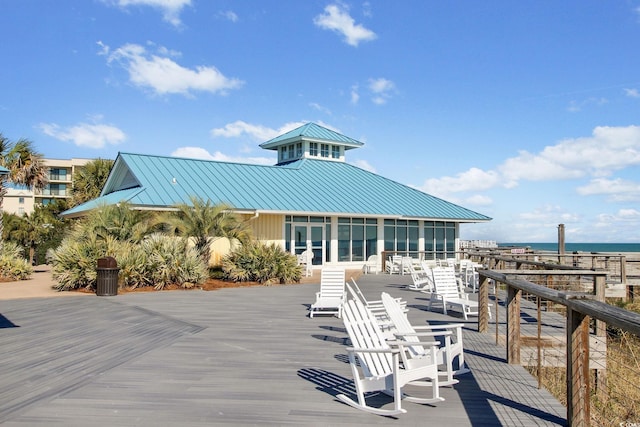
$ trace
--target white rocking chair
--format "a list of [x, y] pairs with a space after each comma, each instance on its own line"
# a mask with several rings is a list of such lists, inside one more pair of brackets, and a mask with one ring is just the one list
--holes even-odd
[[[431, 403], [445, 400], [439, 396], [437, 362], [437, 342], [426, 342], [420, 343], [427, 348], [429, 356], [413, 362], [410, 368], [407, 363], [406, 348], [403, 342], [393, 342], [394, 348], [386, 340], [375, 318], [367, 308], [358, 300], [348, 300], [343, 309], [343, 321], [353, 347], [347, 349], [356, 389], [357, 402], [343, 394], [336, 396], [339, 400], [361, 410], [375, 414], [389, 416], [406, 413], [401, 404], [402, 399], [418, 403]], [[394, 397], [394, 405], [392, 409], [386, 409], [369, 406], [366, 401], [365, 392], [381, 391]], [[402, 386], [409, 384], [420, 386], [429, 386], [432, 390], [432, 398], [422, 398], [407, 396], [402, 393]]]
[[309, 315], [312, 319], [315, 314], [336, 314], [339, 318], [341, 317], [342, 307], [346, 299], [345, 282], [345, 269], [341, 268], [334, 268], [326, 267], [321, 270], [321, 276], [320, 291], [316, 293], [316, 300], [309, 308], [310, 312]]
[[[393, 325], [394, 335], [398, 338], [408, 342], [411, 357], [422, 357], [426, 350], [418, 343], [422, 337], [443, 337], [445, 346], [440, 346], [437, 353], [440, 374], [446, 378], [440, 381], [439, 385], [452, 385], [460, 382], [454, 376], [469, 372], [464, 361], [462, 330], [463, 325], [459, 323], [455, 324], [436, 325], [414, 326], [409, 322], [405, 312], [389, 294], [383, 292], [381, 297], [389, 319]], [[453, 361], [458, 358], [458, 369], [454, 370]], [[409, 345], [416, 342], [416, 345]]]

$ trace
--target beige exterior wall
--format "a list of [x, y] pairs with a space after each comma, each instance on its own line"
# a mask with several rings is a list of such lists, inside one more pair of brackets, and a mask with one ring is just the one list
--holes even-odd
[[[248, 220], [254, 237], [258, 240], [266, 244], [275, 243], [284, 247], [283, 224], [284, 226], [284, 215], [260, 215], [256, 217], [249, 215], [243, 215], [243, 220]], [[220, 266], [222, 258], [237, 246], [238, 242], [230, 241], [225, 238], [218, 238], [213, 241], [210, 246], [210, 258], [209, 263], [213, 266]]]
[[[284, 226], [284, 215], [261, 214], [256, 218], [250, 219], [250, 224], [255, 238], [265, 243], [275, 243], [284, 247], [284, 238], [283, 234]], [[252, 217], [246, 217], [247, 219]]]
[[21, 189], [7, 188], [7, 194], [4, 196], [2, 210], [6, 212], [20, 215], [33, 213], [34, 209], [35, 199], [32, 191], [27, 189]]

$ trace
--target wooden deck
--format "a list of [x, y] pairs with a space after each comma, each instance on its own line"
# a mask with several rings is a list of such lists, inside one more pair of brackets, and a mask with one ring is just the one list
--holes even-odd
[[[347, 338], [340, 319], [332, 316], [307, 317], [307, 310], [319, 286], [316, 284], [228, 289], [217, 291], [179, 291], [129, 294], [112, 297], [87, 297], [43, 298], [0, 301], [0, 426], [145, 426], [278, 425], [397, 425], [496, 426], [566, 425], [566, 409], [546, 391], [537, 389], [536, 381], [522, 367], [504, 363], [505, 349], [495, 345], [493, 334], [476, 334], [473, 321], [465, 331], [466, 357], [472, 372], [460, 377], [460, 384], [440, 390], [446, 400], [434, 406], [403, 403], [408, 413], [393, 419], [367, 414], [336, 401], [337, 393], [352, 394], [354, 389], [345, 349]], [[410, 277], [368, 274], [357, 281], [368, 299], [377, 299], [382, 290], [409, 300], [411, 322], [419, 324], [429, 321], [464, 321], [453, 312], [448, 316], [426, 311], [428, 296], [404, 288]], [[392, 404], [387, 396], [376, 397], [381, 404]]]

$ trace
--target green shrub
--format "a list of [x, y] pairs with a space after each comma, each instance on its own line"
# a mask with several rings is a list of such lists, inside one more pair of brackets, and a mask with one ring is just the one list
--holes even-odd
[[52, 254], [53, 277], [58, 283], [53, 287], [58, 290], [72, 290], [82, 288], [95, 289], [97, 277], [97, 259], [107, 256], [115, 257], [119, 270], [119, 285], [123, 287], [135, 288], [151, 286], [159, 290], [169, 285], [178, 285], [184, 288], [190, 288], [205, 281], [207, 277], [207, 271], [203, 261], [193, 248], [188, 248], [184, 239], [155, 234], [147, 236], [139, 243], [128, 241], [120, 241], [110, 235], [101, 240], [94, 234], [87, 236], [79, 229], [73, 235], [63, 241], [60, 247]]
[[6, 280], [28, 280], [33, 272], [33, 269], [29, 262], [23, 258], [23, 249], [13, 242], [2, 242], [0, 245], [0, 277]]
[[302, 269], [297, 263], [296, 257], [289, 253], [284, 251], [280, 246], [274, 243], [270, 244], [266, 244], [259, 242], [252, 242], [244, 244], [223, 258], [222, 262], [222, 266], [225, 278], [234, 281], [254, 281], [264, 284], [270, 284], [274, 282], [285, 283], [299, 282], [302, 276]]
[[143, 252], [149, 255], [145, 267], [155, 289], [160, 290], [169, 285], [175, 284], [185, 288], [191, 288], [204, 282], [208, 278], [207, 267], [196, 249], [187, 245], [187, 240], [158, 234], [153, 234], [145, 238], [140, 245]]
[[[52, 254], [52, 276], [57, 282], [53, 287], [58, 291], [81, 289], [79, 288], [95, 289], [96, 279], [97, 259], [106, 256], [114, 256], [118, 243], [115, 239], [110, 237], [106, 240], [101, 240], [94, 234], [85, 234], [80, 230], [74, 230], [71, 235], [63, 240], [61, 244]], [[106, 251], [109, 246], [111, 252]]]

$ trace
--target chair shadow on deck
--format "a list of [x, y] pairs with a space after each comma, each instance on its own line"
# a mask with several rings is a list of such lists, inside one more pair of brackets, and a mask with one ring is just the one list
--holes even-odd
[[4, 315], [0, 314], [0, 329], [7, 328], [12, 328], [21, 327], [18, 325], [14, 324], [11, 320], [7, 319]]
[[340, 332], [345, 334], [345, 336], [341, 337], [319, 334], [312, 334], [311, 336], [316, 339], [323, 341], [328, 341], [337, 343], [345, 346], [351, 344], [346, 334], [347, 333], [345, 328], [332, 326], [319, 326], [320, 329], [324, 329], [328, 331]]
[[[297, 371], [298, 376], [316, 385], [316, 389], [330, 395], [335, 398], [337, 403], [347, 406], [338, 400], [337, 396], [341, 394], [348, 396], [354, 396], [357, 392], [352, 378], [347, 378], [322, 369], [312, 368], [303, 368]], [[373, 392], [367, 395], [367, 400], [374, 406], [383, 406], [393, 402], [393, 397], [387, 395], [381, 392]], [[389, 416], [385, 418], [397, 419], [399, 417]]]

